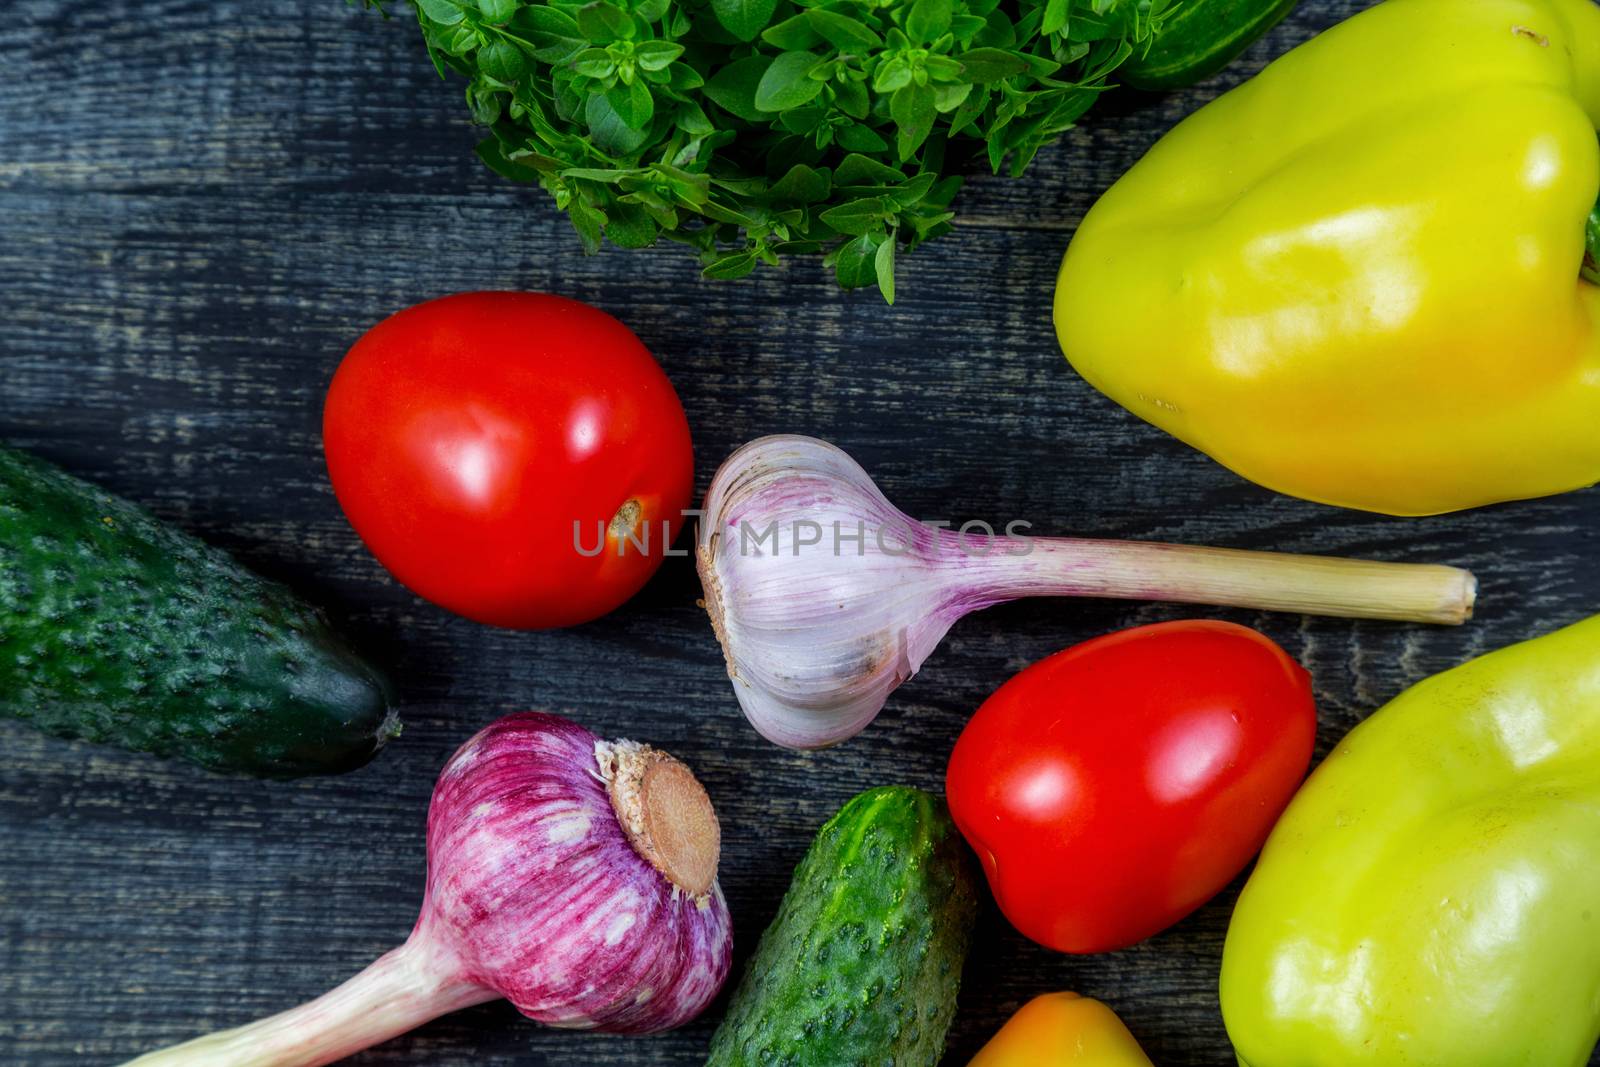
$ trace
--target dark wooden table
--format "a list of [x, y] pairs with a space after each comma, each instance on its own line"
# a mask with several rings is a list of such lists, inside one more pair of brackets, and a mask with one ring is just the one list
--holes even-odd
[[[408, 303], [461, 289], [510, 288], [564, 292], [617, 313], [656, 351], [681, 393], [695, 431], [700, 484], [737, 443], [778, 430], [818, 434], [850, 449], [905, 509], [931, 517], [1029, 519], [1041, 530], [1458, 563], [1482, 577], [1480, 617], [1460, 630], [1222, 612], [1271, 634], [1313, 671], [1321, 712], [1320, 755], [1355, 722], [1410, 683], [1473, 655], [1580, 618], [1600, 607], [1600, 494], [1594, 491], [1432, 520], [1391, 520], [1302, 503], [1249, 485], [1098, 396], [1059, 357], [1047, 313], [1057, 261], [1085, 208], [1176, 119], [1293, 44], [1365, 5], [1357, 0], [1312, 0], [1225, 77], [1166, 99], [1116, 95], [1019, 180], [975, 179], [961, 198], [958, 231], [903, 262], [898, 305], [887, 309], [873, 292], [842, 295], [814, 262], [732, 283], [701, 282], [689, 255], [672, 247], [586, 257], [543, 193], [496, 179], [475, 160], [459, 84], [436, 78], [408, 17], [387, 22], [330, 0], [11, 0], [0, 32], [0, 436], [138, 501], [326, 605], [357, 642], [396, 669], [408, 730], [370, 767], [345, 777], [282, 784], [236, 780], [0, 724], [0, 1063], [36, 1066], [101, 1063], [284, 1008], [329, 988], [405, 937], [421, 896], [424, 812], [435, 773], [455, 746], [501, 712], [536, 706], [667, 747], [700, 771], [725, 821], [724, 884], [744, 956], [769, 918], [813, 830], [852, 793], [891, 781], [938, 789], [947, 753], [970, 711], [1009, 674], [1046, 654], [1120, 626], [1201, 613], [1167, 606], [1040, 600], [965, 620], [867, 733], [836, 750], [796, 755], [762, 743], [739, 715], [687, 561], [673, 559], [640, 597], [607, 619], [565, 632], [525, 634], [486, 629], [432, 608], [389, 579], [343, 521], [325, 477], [318, 438], [322, 394], [343, 351], [370, 324]], [[1109, 1000], [1161, 1065], [1232, 1063], [1214, 988], [1234, 888], [1170, 932], [1123, 953], [1071, 959], [1029, 945], [989, 909], [967, 975], [947, 1063], [961, 1064], [1022, 999], [1066, 987]], [[645, 1040], [544, 1031], [502, 1004], [466, 1011], [357, 1057], [370, 1065], [699, 1065], [720, 1008], [680, 1032]]]

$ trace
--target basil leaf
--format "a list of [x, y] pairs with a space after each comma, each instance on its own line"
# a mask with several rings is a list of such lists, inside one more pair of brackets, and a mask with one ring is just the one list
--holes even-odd
[[515, 84], [527, 71], [527, 60], [520, 48], [508, 41], [496, 39], [477, 53], [478, 64], [483, 73], [496, 80], [505, 84]]
[[973, 37], [974, 43], [985, 46], [1004, 48], [1012, 48], [1018, 43], [1018, 33], [1010, 18], [1003, 12], [997, 10], [988, 15], [985, 29]]
[[663, 70], [685, 53], [683, 46], [669, 41], [654, 40], [642, 42], [634, 49], [635, 62], [643, 71], [658, 71]]
[[1022, 54], [1022, 58], [1027, 65], [1029, 73], [1036, 78], [1045, 78], [1051, 76], [1061, 65], [1044, 57], [1028, 54]]
[[604, 215], [584, 201], [581, 197], [573, 197], [568, 206], [568, 213], [585, 252], [592, 255], [598, 252], [601, 244], [601, 233], [605, 220]]
[[705, 85], [704, 92], [707, 97], [729, 112], [748, 121], [760, 121], [768, 117], [755, 104], [756, 90], [772, 61], [766, 56], [756, 55], [739, 60], [720, 69]]
[[954, 217], [954, 213], [946, 211], [932, 216], [911, 216], [910, 221], [917, 242], [950, 232], [952, 228], [948, 223]]
[[703, 137], [715, 132], [715, 127], [700, 105], [692, 101], [686, 101], [679, 105], [675, 118], [678, 128], [695, 137]]
[[538, 180], [540, 173], [537, 169], [507, 158], [503, 147], [496, 138], [490, 137], [479, 142], [475, 147], [476, 154], [491, 170], [503, 177], [520, 182], [532, 182]]
[[884, 42], [880, 35], [863, 22], [835, 11], [813, 7], [806, 10], [805, 17], [819, 35], [837, 48], [844, 49], [880, 49]]
[[832, 128], [823, 122], [825, 111], [821, 106], [812, 104], [784, 111], [778, 116], [779, 126], [798, 137], [816, 136], [821, 138], [815, 142], [819, 148], [831, 143]]
[[729, 207], [708, 200], [705, 204], [698, 206], [700, 213], [710, 219], [740, 227], [749, 227], [753, 222], [751, 217]]
[[538, 61], [551, 64], [562, 62], [583, 48], [587, 43], [576, 21], [560, 9], [547, 6], [521, 7], [511, 19], [511, 30], [537, 46], [533, 56]]
[[1067, 27], [1070, 4], [1069, 0], [1047, 0], [1039, 31], [1046, 36], [1062, 32]]
[[642, 81], [636, 79], [630, 85], [619, 82], [605, 92], [605, 98], [624, 125], [633, 130], [642, 130], [649, 124], [654, 112], [654, 101], [649, 89]]
[[699, 72], [681, 62], [675, 62], [667, 68], [668, 82], [672, 89], [680, 93], [703, 86], [706, 82]]
[[860, 288], [873, 283], [876, 278], [875, 258], [879, 245], [883, 238], [863, 233], [839, 248], [835, 262], [835, 273], [839, 285], [846, 289]]
[[968, 81], [979, 84], [989, 84], [1019, 74], [1028, 69], [1028, 63], [1015, 53], [998, 48], [984, 47], [970, 50], [957, 57], [962, 66], [964, 75]]
[[863, 198], [847, 202], [822, 212], [819, 217], [827, 225], [843, 234], [865, 235], [879, 227], [889, 213], [889, 209], [881, 198]]
[[842, 113], [858, 120], [865, 120], [870, 110], [870, 95], [864, 82], [848, 77], [845, 81], [833, 81], [834, 97], [834, 104]]
[[453, 29], [443, 47], [447, 53], [453, 56], [465, 56], [479, 47], [482, 42], [478, 30], [473, 25], [462, 23]]
[[1007, 149], [1002, 127], [997, 123], [991, 129], [986, 138], [986, 153], [992, 172], [998, 174]]
[[461, 6], [453, 0], [418, 0], [419, 9], [432, 22], [441, 26], [451, 26], [460, 23], [466, 16]]
[[712, 8], [718, 22], [739, 41], [753, 41], [771, 20], [776, 10], [777, 0], [712, 0]]
[[952, 0], [914, 0], [905, 22], [905, 30], [912, 43], [924, 45], [932, 43], [950, 29], [953, 13]]
[[891, 58], [880, 64], [874, 76], [873, 89], [879, 93], [892, 93], [910, 84], [913, 79], [913, 75], [909, 62], [901, 55], [895, 55]]
[[851, 186], [874, 184], [886, 185], [905, 181], [906, 175], [901, 171], [863, 154], [853, 153], [845, 158], [835, 170], [834, 179], [836, 185]]
[[819, 254], [848, 285], [876, 284], [887, 301], [896, 299], [898, 259], [922, 241], [950, 231], [959, 162], [981, 150], [994, 169], [1020, 173], [1044, 145], [1073, 124], [1107, 87], [1118, 66], [1150, 45], [1186, 0], [638, 0], [415, 0], [426, 52], [438, 70], [463, 75], [469, 112], [492, 132], [476, 149], [486, 165], [509, 179], [542, 182], [569, 215], [586, 252], [604, 242], [636, 248], [665, 237], [695, 248], [708, 276], [733, 277], [793, 255]]
[[579, 9], [577, 16], [577, 25], [588, 40], [595, 45], [604, 45], [620, 40], [632, 39], [637, 31], [633, 18], [626, 12], [605, 0], [595, 0]]
[[621, 184], [629, 172], [602, 168], [569, 167], [560, 171], [560, 176], [569, 179], [583, 179], [601, 182], [609, 184]]
[[903, 161], [908, 160], [927, 138], [931, 131], [936, 115], [934, 92], [930, 86], [912, 84], [897, 90], [891, 99], [890, 112], [899, 129], [896, 145], [899, 159]]
[[757, 261], [757, 253], [753, 249], [730, 253], [714, 260], [702, 269], [702, 275], [708, 279], [731, 280], [745, 277], [753, 271]]
[[657, 178], [665, 180], [674, 197], [682, 203], [699, 208], [706, 204], [709, 193], [710, 181], [704, 174], [690, 173], [668, 164], [658, 164], [652, 169]]
[[615, 62], [611, 54], [606, 49], [591, 48], [581, 51], [570, 59], [569, 65], [575, 73], [592, 78], [607, 78], [615, 73]]
[[831, 191], [831, 180], [826, 173], [805, 164], [796, 164], [770, 188], [768, 198], [773, 202], [807, 204], [825, 200]]
[[824, 39], [814, 28], [807, 13], [803, 12], [764, 30], [760, 36], [763, 41], [785, 51], [807, 50], [821, 43]]
[[935, 85], [935, 109], [940, 114], [946, 114], [955, 110], [963, 103], [973, 90], [973, 85], [969, 83], [953, 83]]
[[585, 105], [585, 118], [591, 138], [596, 146], [612, 155], [625, 156], [639, 148], [648, 138], [648, 133], [642, 129], [630, 127], [617, 112], [605, 93], [596, 93], [588, 96]]
[[604, 228], [604, 235], [618, 246], [624, 248], [643, 248], [655, 244], [659, 228], [643, 208], [625, 202], [618, 202], [607, 209], [607, 221]]
[[933, 172], [923, 172], [902, 183], [890, 193], [889, 199], [897, 206], [903, 209], [909, 209], [926, 197], [937, 179]]
[[822, 82], [809, 76], [826, 61], [825, 57], [807, 52], [784, 52], [777, 57], [763, 75], [757, 87], [754, 99], [755, 107], [764, 112], [781, 112], [802, 106], [817, 96], [822, 91]]
[[953, 16], [951, 28], [951, 32], [956, 41], [963, 43], [969, 41], [987, 25], [986, 18], [970, 13], [960, 13]]
[[887, 151], [889, 143], [871, 127], [859, 123], [837, 128], [836, 137], [837, 143], [846, 150], [859, 153]]
[[578, 22], [563, 9], [544, 5], [521, 6], [510, 20], [511, 29], [524, 36], [546, 35], [575, 38], [579, 37]]
[[887, 304], [893, 305], [895, 297], [895, 269], [896, 241], [892, 233], [877, 247], [874, 257], [874, 272], [879, 289]]

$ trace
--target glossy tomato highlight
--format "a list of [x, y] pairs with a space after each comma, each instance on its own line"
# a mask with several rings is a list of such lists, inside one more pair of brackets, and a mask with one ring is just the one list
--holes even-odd
[[1036, 663], [1009, 680], [982, 705], [957, 742], [947, 772], [948, 800], [955, 822], [979, 856], [1000, 909], [1023, 934], [1049, 947], [1072, 954], [1108, 951], [1132, 945], [1176, 923], [1224, 888], [1256, 853], [1308, 770], [1317, 726], [1309, 674], [1272, 641], [1254, 630], [1220, 621], [1182, 621], [1139, 627], [1085, 642]]
[[554, 295], [481, 291], [445, 297], [405, 309], [375, 326], [352, 347], [332, 380], [323, 414], [324, 447], [333, 488], [349, 521], [380, 562], [401, 582], [428, 600], [479, 622], [515, 628], [547, 628], [581, 623], [609, 612], [631, 597], [655, 571], [680, 524], [692, 490], [692, 451], [687, 420], [674, 389], [655, 359], [627, 327], [599, 309]]

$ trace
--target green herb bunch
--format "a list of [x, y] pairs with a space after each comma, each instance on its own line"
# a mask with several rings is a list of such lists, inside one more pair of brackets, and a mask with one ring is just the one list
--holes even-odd
[[736, 278], [793, 253], [823, 253], [846, 289], [874, 283], [893, 302], [896, 252], [948, 231], [961, 173], [980, 152], [994, 171], [1020, 175], [1041, 147], [1067, 129], [1090, 107], [1120, 63], [1150, 43], [1175, 0], [414, 0], [426, 45], [442, 76], [450, 68], [470, 78], [465, 95], [475, 119], [492, 130], [477, 151], [502, 176], [540, 183], [567, 212], [586, 250], [597, 251], [603, 238], [625, 248], [645, 247], [664, 237], [697, 248], [707, 277]]

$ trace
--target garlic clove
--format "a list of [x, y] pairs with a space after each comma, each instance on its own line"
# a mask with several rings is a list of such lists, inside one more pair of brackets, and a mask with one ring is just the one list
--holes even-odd
[[829, 444], [806, 437], [784, 435], [761, 438], [738, 449], [712, 478], [701, 522], [697, 558], [707, 609], [722, 647], [740, 705], [754, 727], [767, 739], [792, 748], [820, 748], [855, 734], [875, 717], [891, 691], [915, 673], [955, 620], [939, 611], [947, 593], [941, 572], [925, 559], [932, 533], [894, 508], [850, 455]]

